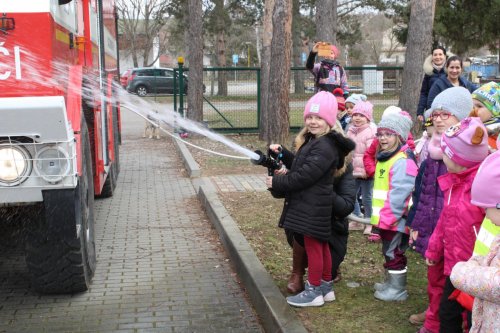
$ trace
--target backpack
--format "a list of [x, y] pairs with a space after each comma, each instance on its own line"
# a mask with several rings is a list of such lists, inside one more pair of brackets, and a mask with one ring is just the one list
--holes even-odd
[[344, 75], [344, 69], [337, 61], [333, 61], [328, 59], [323, 59], [320, 64], [320, 67], [316, 76], [316, 80], [315, 84], [318, 89], [327, 91], [332, 92], [337, 88], [341, 88], [341, 85], [321, 84], [320, 85], [319, 80], [321, 79], [330, 77], [330, 73], [334, 72], [333, 69], [334, 67], [338, 67], [340, 73], [339, 82]]

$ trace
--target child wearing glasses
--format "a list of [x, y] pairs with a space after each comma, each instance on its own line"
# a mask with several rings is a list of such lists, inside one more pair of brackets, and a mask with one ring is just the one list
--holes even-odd
[[[462, 315], [464, 308], [455, 300], [449, 298], [455, 289], [450, 280], [451, 271], [457, 262], [468, 260], [472, 255], [477, 233], [485, 216], [484, 209], [471, 204], [471, 186], [480, 164], [488, 156], [488, 138], [486, 129], [479, 118], [469, 117], [447, 129], [441, 138], [441, 149], [443, 153], [443, 161], [449, 173], [438, 177], [438, 184], [443, 192], [444, 201], [442, 211], [435, 228], [429, 240], [425, 254], [427, 266], [444, 265], [441, 274], [445, 280], [439, 305], [440, 332], [462, 332]], [[437, 305], [431, 303], [430, 308]]]
[[[491, 243], [488, 251], [482, 255], [474, 256], [466, 262], [458, 262], [452, 270], [450, 278], [454, 287], [475, 297], [472, 312], [472, 327], [469, 332], [497, 332], [500, 326], [500, 234], [491, 237]], [[479, 169], [472, 185], [471, 194], [472, 204], [484, 208], [486, 212], [486, 217], [493, 227], [500, 228], [500, 152], [496, 152], [486, 158]]]
[[[443, 153], [441, 149], [441, 137], [446, 130], [466, 117], [472, 108], [472, 101], [470, 92], [462, 87], [454, 87], [443, 91], [435, 98], [431, 107], [426, 116], [432, 119], [434, 131], [427, 145], [428, 157], [421, 162], [412, 198], [413, 204], [408, 215], [407, 223], [411, 228], [409, 245], [424, 258], [428, 243], [438, 221], [443, 205], [443, 193], [437, 184], [438, 177], [447, 173], [447, 168], [443, 161]], [[443, 261], [428, 267], [427, 271], [429, 307], [422, 313], [410, 315], [409, 321], [416, 325], [423, 325], [421, 332], [439, 332], [439, 304], [445, 280], [443, 274]]]
[[[371, 125], [373, 110], [373, 104], [367, 101], [360, 101], [353, 107], [351, 124], [348, 129], [347, 136], [356, 143], [353, 160], [353, 173], [356, 183], [356, 191], [361, 193], [364, 210], [364, 217], [370, 219], [372, 208], [372, 198], [373, 178], [368, 176], [364, 165], [363, 158], [365, 152], [371, 144], [375, 137], [376, 131], [376, 127]], [[361, 216], [360, 205], [356, 199], [354, 210], [354, 215]], [[365, 235], [371, 235], [371, 225], [367, 225], [364, 231]], [[351, 225], [351, 230], [355, 229]]]
[[406, 280], [406, 268], [407, 260], [404, 252], [408, 246], [408, 229], [406, 225], [406, 218], [408, 207], [418, 170], [413, 154], [405, 143], [412, 125], [411, 119], [405, 110], [383, 118], [379, 124], [376, 135], [379, 141], [376, 156], [377, 161], [374, 179], [373, 199], [371, 223], [379, 228], [380, 235], [382, 242], [382, 253], [385, 259], [384, 267], [386, 271], [386, 278], [384, 282], [375, 284], [375, 298], [385, 301], [403, 301], [407, 299]]

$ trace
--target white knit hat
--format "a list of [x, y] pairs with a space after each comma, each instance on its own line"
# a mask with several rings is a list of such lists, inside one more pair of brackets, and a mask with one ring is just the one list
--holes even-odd
[[390, 114], [383, 118], [379, 123], [377, 127], [377, 132], [383, 129], [387, 129], [398, 134], [405, 143], [407, 139], [412, 126], [412, 122], [411, 118], [406, 114], [406, 111], [404, 115], [402, 111], [398, 113]]
[[395, 106], [388, 106], [383, 112], [381, 119], [390, 115], [398, 114], [403, 110], [399, 107]]
[[462, 87], [452, 87], [443, 91], [437, 95], [433, 101], [430, 109], [425, 112], [425, 117], [429, 118], [434, 110], [443, 110], [449, 112], [456, 117], [457, 117], [460, 122], [464, 118], [468, 117], [473, 108], [472, 95], [466, 88]]
[[345, 103], [351, 103], [355, 105], [359, 102], [368, 100], [367, 99], [367, 96], [362, 94], [351, 94], [345, 101]]

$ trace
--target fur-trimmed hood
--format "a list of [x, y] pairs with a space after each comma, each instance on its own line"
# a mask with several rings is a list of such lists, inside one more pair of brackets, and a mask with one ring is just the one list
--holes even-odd
[[[432, 54], [430, 55], [428, 55], [424, 61], [423, 65], [424, 73], [429, 76], [434, 74], [433, 70], [434, 70], [433, 66], [432, 65]], [[452, 53], [448, 52], [446, 56], [445, 62], [443, 65], [443, 69], [446, 74], [446, 61], [449, 57], [455, 55]]]
[[433, 75], [433, 69], [434, 69], [432, 65], [432, 55], [428, 55], [425, 60], [423, 65], [424, 73], [427, 75]]
[[334, 130], [325, 135], [331, 140], [332, 140], [339, 151], [339, 161], [336, 167], [336, 174], [340, 170], [345, 169], [345, 164], [346, 166], [348, 156], [351, 156], [351, 162], [352, 160], [352, 153], [356, 145], [354, 141], [340, 133]]

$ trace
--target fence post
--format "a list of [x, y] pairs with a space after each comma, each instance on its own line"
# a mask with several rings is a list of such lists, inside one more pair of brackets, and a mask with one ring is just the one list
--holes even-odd
[[180, 90], [179, 99], [179, 112], [182, 117], [184, 117], [183, 97], [184, 90], [183, 81], [183, 72], [184, 58], [182, 57], [178, 57], [179, 75], [179, 85], [180, 87], [179, 92]]
[[178, 72], [176, 68], [174, 68], [173, 71], [173, 96], [174, 112], [177, 112], [177, 78]]

